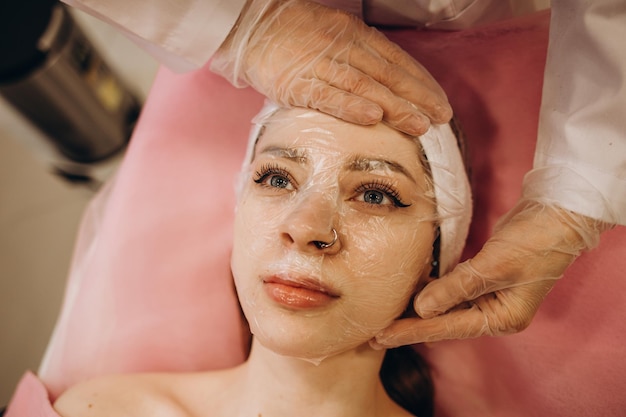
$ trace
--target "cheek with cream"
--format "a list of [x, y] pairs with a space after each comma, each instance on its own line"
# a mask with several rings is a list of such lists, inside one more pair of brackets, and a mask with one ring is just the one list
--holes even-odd
[[[242, 222], [236, 225], [241, 232], [236, 240], [233, 255], [233, 270], [242, 306], [255, 337], [265, 346], [281, 354], [315, 360], [353, 348], [367, 341], [401, 314], [418, 284], [418, 276], [414, 271], [425, 271], [430, 246], [423, 245], [411, 256], [395, 251], [370, 250], [376, 248], [394, 247], [399, 241], [415, 249], [415, 236], [430, 237], [433, 231], [425, 227], [390, 235], [389, 239], [373, 238], [370, 233], [355, 233], [352, 237], [343, 236], [345, 248], [336, 257], [322, 256], [317, 258], [293, 251], [285, 250], [253, 233], [248, 223]], [[379, 224], [369, 230], [382, 231]], [[257, 238], [261, 245], [253, 244]]]
[[[237, 210], [232, 267], [241, 304], [252, 331], [259, 342], [280, 354], [316, 360], [353, 348], [365, 343], [400, 315], [414, 293], [421, 275], [428, 269], [434, 234], [432, 223], [427, 221], [417, 221], [414, 213], [402, 216], [373, 216], [361, 213], [340, 197], [339, 187], [335, 185], [305, 198], [304, 193], [286, 200], [256, 198], [253, 191], [244, 193]], [[298, 247], [284, 231], [294, 225], [314, 229], [328, 222], [328, 213], [335, 213], [332, 217], [340, 236], [337, 252], [323, 253], [313, 247]], [[308, 230], [291, 231], [293, 237]]]

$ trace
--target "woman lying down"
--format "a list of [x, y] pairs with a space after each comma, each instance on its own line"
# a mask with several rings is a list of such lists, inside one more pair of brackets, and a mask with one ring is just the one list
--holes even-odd
[[278, 109], [268, 104], [256, 118], [239, 185], [231, 265], [240, 303], [254, 336], [248, 361], [235, 368], [210, 372], [115, 375], [78, 384], [64, 393], [53, 405], [63, 417], [104, 416], [225, 416], [328, 416], [430, 416], [433, 411], [433, 390], [426, 364], [410, 347], [386, 351], [372, 348], [368, 341], [404, 313], [415, 294], [432, 278], [451, 269], [458, 262], [467, 234], [471, 213], [471, 195], [457, 139], [449, 125], [437, 126], [420, 138], [411, 138], [382, 124], [367, 127], [352, 125], [309, 109]]

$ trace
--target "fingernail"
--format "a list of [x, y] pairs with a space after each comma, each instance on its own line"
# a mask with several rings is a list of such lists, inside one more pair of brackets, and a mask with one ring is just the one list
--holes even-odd
[[370, 339], [369, 343], [370, 347], [374, 350], [382, 350], [386, 348], [375, 340], [377, 339]]
[[417, 311], [418, 316], [423, 319], [429, 319], [435, 317], [440, 314], [440, 313], [433, 309], [427, 308], [422, 308]]
[[440, 313], [435, 306], [431, 303], [420, 300], [419, 305], [414, 306], [416, 312], [421, 319], [426, 319], [431, 318], [436, 316]]
[[435, 110], [435, 115], [434, 122], [441, 124], [449, 122], [452, 117], [453, 113], [452, 109], [450, 105], [446, 103], [447, 104], [439, 104], [435, 105], [434, 112]]
[[406, 119], [405, 129], [402, 129], [407, 133], [414, 136], [419, 136], [425, 134], [430, 126], [429, 120], [420, 114], [411, 114], [408, 119]]
[[381, 107], [377, 105], [373, 104], [365, 105], [362, 115], [362, 123], [367, 124], [374, 124], [382, 120], [383, 115], [383, 111]]

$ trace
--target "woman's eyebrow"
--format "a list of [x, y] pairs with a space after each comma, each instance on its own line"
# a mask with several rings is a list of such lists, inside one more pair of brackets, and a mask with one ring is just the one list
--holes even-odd
[[[371, 171], [388, 169], [392, 171], [400, 173], [416, 184], [418, 183], [413, 176], [403, 165], [398, 162], [386, 159], [378, 158], [373, 158], [359, 155], [355, 155], [346, 166], [348, 170], [355, 171], [371, 172]], [[301, 164], [305, 164], [309, 161], [306, 151], [302, 149], [285, 147], [273, 145], [268, 145], [260, 150], [258, 154], [268, 154], [273, 156], [290, 160]]]
[[259, 154], [267, 154], [300, 163], [306, 163], [308, 160], [306, 152], [302, 149], [282, 147], [280, 146], [269, 145], [259, 151]]
[[404, 175], [413, 182], [417, 184], [416, 180], [404, 166], [398, 162], [386, 159], [372, 158], [356, 155], [347, 165], [347, 169], [354, 171], [362, 171], [369, 172], [371, 171], [388, 169], [392, 171], [400, 173]]

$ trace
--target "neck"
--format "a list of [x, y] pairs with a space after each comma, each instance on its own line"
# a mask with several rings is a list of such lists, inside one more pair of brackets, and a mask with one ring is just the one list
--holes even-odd
[[395, 409], [396, 405], [387, 397], [378, 375], [385, 351], [375, 351], [367, 345], [327, 358], [316, 364], [300, 359], [278, 355], [254, 341], [249, 359], [238, 371], [237, 394], [243, 400], [235, 402], [237, 409], [230, 415], [275, 417], [290, 416], [319, 416], [334, 417], [369, 416], [388, 415], [390, 409]]

